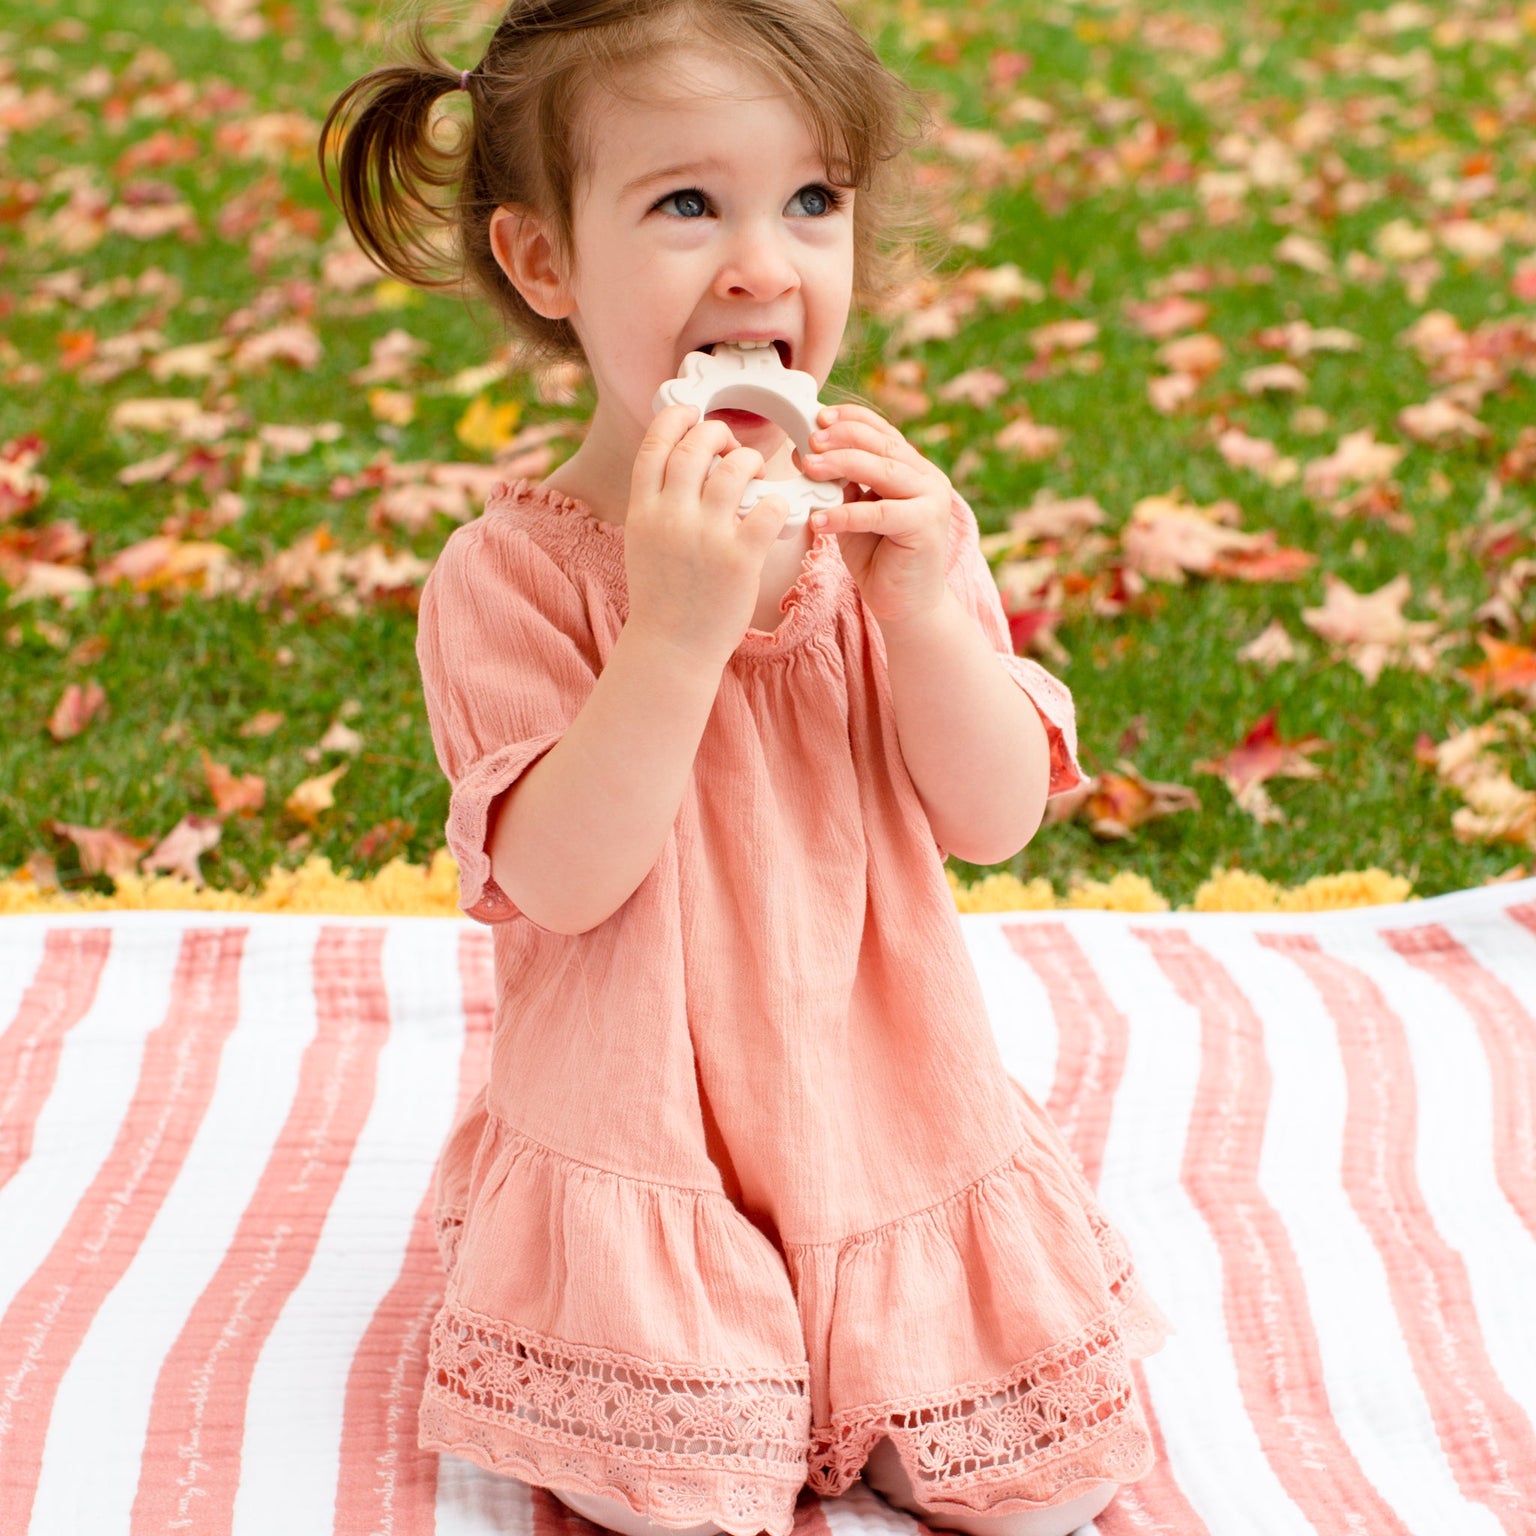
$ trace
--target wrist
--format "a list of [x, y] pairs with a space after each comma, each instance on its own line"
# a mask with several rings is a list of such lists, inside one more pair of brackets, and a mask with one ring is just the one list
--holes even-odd
[[968, 618], [947, 584], [939, 601], [930, 608], [914, 614], [897, 618], [875, 618], [888, 652], [893, 649], [910, 649], [931, 644], [935, 638], [950, 631], [957, 622]]
[[619, 637], [626, 649], [643, 655], [648, 663], [677, 677], [697, 680], [702, 685], [718, 686], [728, 659], [703, 648], [679, 639], [662, 630], [649, 628], [630, 619], [623, 627]]

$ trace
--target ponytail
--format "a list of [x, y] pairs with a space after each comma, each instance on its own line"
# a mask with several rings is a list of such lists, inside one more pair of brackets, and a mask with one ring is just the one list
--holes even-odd
[[[473, 71], [457, 72], [436, 57], [424, 38], [422, 18], [417, 17], [409, 33], [411, 60], [374, 69], [349, 85], [333, 103], [319, 134], [318, 151], [322, 180], [333, 202], [337, 202], [358, 245], [383, 269], [409, 285], [435, 290], [459, 288], [462, 280], [459, 267], [444, 271], [445, 251], [432, 237], [434, 226], [454, 226], [460, 218], [456, 199], [440, 203], [429, 196], [427, 189], [457, 187], [463, 175], [464, 144], [447, 150], [434, 142], [430, 128], [434, 104], [444, 94], [458, 90], [463, 78], [473, 100]], [[332, 188], [326, 163], [335, 138], [340, 138], [339, 190]], [[355, 110], [355, 120], [348, 127], [344, 119]]]

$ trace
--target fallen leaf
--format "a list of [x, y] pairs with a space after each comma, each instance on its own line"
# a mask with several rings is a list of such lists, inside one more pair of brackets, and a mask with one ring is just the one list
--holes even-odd
[[1333, 269], [1333, 262], [1326, 249], [1315, 239], [1296, 233], [1291, 233], [1284, 237], [1275, 248], [1274, 255], [1275, 259], [1287, 265], [1295, 266], [1318, 275], [1329, 275]]
[[294, 817], [313, 828], [317, 826], [320, 813], [334, 806], [333, 786], [348, 770], [350, 765], [344, 763], [327, 773], [309, 778], [301, 782], [285, 800], [284, 806]]
[[238, 728], [237, 734], [244, 738], [270, 736], [284, 724], [285, 716], [281, 712], [264, 710], [252, 716]]
[[1164, 415], [1174, 414], [1198, 393], [1200, 379], [1193, 375], [1181, 371], [1165, 375], [1154, 376], [1148, 379], [1147, 390], [1149, 400], [1155, 410]]
[[1010, 381], [996, 369], [988, 367], [977, 367], [962, 372], [936, 391], [937, 398], [947, 403], [963, 403], [982, 410], [990, 408], [1010, 387]]
[[104, 689], [92, 679], [83, 687], [76, 683], [68, 684], [49, 718], [48, 731], [55, 741], [64, 741], [79, 735], [100, 710], [105, 706], [107, 697]]
[[1097, 776], [1094, 789], [1083, 803], [1079, 814], [1095, 837], [1106, 840], [1127, 838], [1146, 822], [1183, 811], [1200, 810], [1201, 803], [1197, 793], [1189, 787], [1175, 783], [1148, 780], [1129, 762], [1122, 760], [1117, 763], [1117, 771]]
[[52, 833], [71, 842], [77, 849], [82, 871], [88, 875], [105, 874], [115, 880], [135, 871], [139, 857], [149, 845], [149, 840], [136, 838], [109, 828], [92, 828], [50, 820], [48, 827]]
[[1410, 578], [1403, 573], [1371, 594], [1360, 594], [1331, 573], [1326, 573], [1324, 606], [1302, 610], [1302, 621], [1317, 634], [1342, 649], [1347, 658], [1371, 684], [1375, 682], [1383, 667], [1389, 664], [1424, 672], [1433, 671], [1437, 653], [1428, 643], [1437, 633], [1433, 621], [1407, 621], [1402, 611], [1411, 594]]
[[1304, 393], [1308, 387], [1308, 378], [1293, 363], [1275, 363], [1254, 368], [1246, 371], [1241, 378], [1242, 387], [1249, 394], [1258, 395], [1269, 393]]
[[1524, 696], [1528, 702], [1536, 703], [1536, 651], [1526, 646], [1506, 642], [1488, 634], [1480, 633], [1475, 637], [1485, 653], [1485, 661], [1460, 673], [1482, 699], [1497, 699], [1512, 693]]
[[1303, 489], [1309, 497], [1324, 498], [1336, 495], [1345, 484], [1385, 479], [1390, 475], [1407, 450], [1399, 445], [1376, 443], [1373, 430], [1368, 428], [1344, 435], [1333, 454], [1312, 461], [1306, 465], [1303, 475]]
[[1218, 337], [1204, 332], [1168, 340], [1156, 353], [1157, 360], [1170, 371], [1189, 375], [1197, 380], [1203, 380], [1216, 371], [1225, 359], [1225, 347]]
[[1397, 415], [1396, 424], [1401, 431], [1419, 443], [1438, 447], [1485, 440], [1490, 436], [1490, 429], [1461, 406], [1446, 398], [1437, 396], [1424, 403], [1403, 408]]
[[1204, 324], [1210, 314], [1210, 306], [1203, 302], [1190, 299], [1181, 294], [1172, 295], [1146, 302], [1127, 302], [1124, 307], [1127, 317], [1135, 328], [1152, 339], [1163, 340], [1181, 331], [1192, 330]]
[[366, 398], [371, 412], [376, 419], [395, 426], [406, 426], [416, 418], [416, 397], [408, 392], [379, 387], [368, 390]]
[[204, 750], [201, 754], [205, 782], [219, 815], [225, 816], [238, 812], [256, 812], [265, 804], [265, 779], [255, 774], [247, 774], [237, 778], [226, 765], [216, 761]]
[[339, 719], [331, 722], [317, 746], [320, 752], [344, 752], [356, 755], [364, 743], [364, 738]]
[[1059, 451], [1063, 438], [1062, 430], [1032, 421], [1026, 412], [1013, 419], [993, 437], [993, 445], [1001, 451], [1011, 453], [1024, 462], [1041, 462], [1052, 457]]
[[1034, 328], [1027, 333], [1038, 356], [1060, 352], [1077, 350], [1092, 344], [1100, 334], [1097, 322], [1084, 319], [1063, 319]]
[[1310, 761], [1309, 754], [1331, 749], [1331, 744], [1316, 735], [1287, 741], [1280, 740], [1277, 724], [1278, 709], [1270, 709], [1245, 735], [1239, 744], [1219, 759], [1202, 760], [1192, 764], [1193, 770], [1221, 776], [1235, 795], [1250, 783], [1260, 783], [1277, 776], [1315, 778], [1321, 775], [1321, 768]]
[[1297, 653], [1295, 645], [1281, 621], [1274, 618], [1256, 638], [1238, 651], [1238, 658], [1269, 669], [1280, 663], [1295, 660]]
[[205, 883], [198, 861], [202, 853], [217, 845], [222, 836], [223, 824], [215, 817], [202, 817], [188, 814], [142, 859], [141, 870], [160, 870], [187, 880], [200, 889]]

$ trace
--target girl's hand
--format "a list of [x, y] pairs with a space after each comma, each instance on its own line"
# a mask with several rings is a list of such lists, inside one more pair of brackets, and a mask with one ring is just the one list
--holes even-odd
[[764, 458], [758, 450], [742, 445], [722, 421], [701, 419], [697, 405], [667, 406], [652, 419], [634, 462], [625, 528], [624, 550], [630, 609], [627, 627], [655, 634], [711, 669], [723, 669], [748, 629], [758, 597], [766, 558], [790, 512], [782, 496], [762, 497], [745, 517], [737, 511], [748, 481], [764, 476]]
[[899, 431], [874, 412], [860, 405], [843, 404], [823, 409], [803, 468], [808, 477], [847, 479], [842, 506], [829, 508], [827, 524], [812, 531], [836, 531], [844, 563], [858, 586], [866, 606], [881, 623], [898, 623], [926, 616], [940, 607], [946, 595], [945, 574], [953, 491], [948, 477], [907, 442]]

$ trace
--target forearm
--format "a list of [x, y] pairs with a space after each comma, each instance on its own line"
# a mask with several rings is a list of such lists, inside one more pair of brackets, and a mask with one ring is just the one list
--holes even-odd
[[490, 833], [491, 874], [508, 897], [536, 923], [573, 935], [597, 926], [627, 900], [653, 866], [673, 825], [720, 684], [721, 670], [703, 666], [661, 640], [628, 628], [622, 631], [583, 708], [559, 741], [504, 795]]
[[947, 590], [944, 604], [932, 615], [905, 625], [881, 624], [899, 742], [904, 760], [940, 845], [965, 861], [983, 866], [1012, 858], [1034, 836], [1043, 815], [1050, 774], [1049, 746], [1043, 721], [1031, 699], [1005, 669], [974, 619]]

